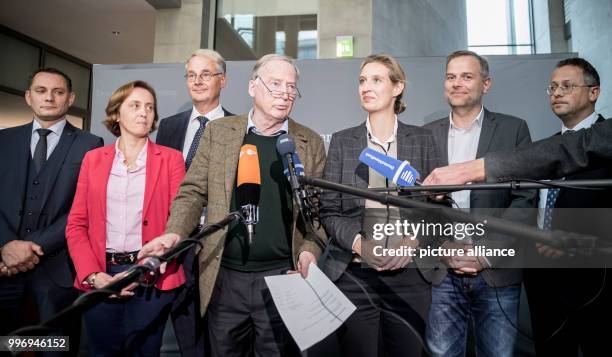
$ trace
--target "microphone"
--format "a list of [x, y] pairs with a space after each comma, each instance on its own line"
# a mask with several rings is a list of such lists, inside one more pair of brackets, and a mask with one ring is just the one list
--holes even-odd
[[299, 182], [298, 176], [304, 176], [304, 168], [297, 154], [295, 144], [292, 138], [287, 134], [283, 134], [278, 137], [276, 145], [277, 151], [281, 156], [284, 168], [284, 172], [288, 179], [296, 202], [304, 219], [308, 218], [309, 214], [307, 213], [306, 204], [307, 194], [305, 190]]
[[420, 175], [409, 163], [408, 161], [401, 161], [383, 154], [370, 148], [365, 148], [361, 153], [359, 157], [360, 161], [394, 183], [399, 186], [414, 186], [415, 184], [419, 185], [418, 179]]
[[260, 198], [261, 183], [260, 168], [257, 149], [253, 144], [246, 144], [241, 147], [238, 165], [237, 180], [237, 199], [244, 217], [244, 222], [247, 228], [248, 242], [250, 246], [253, 241], [254, 227], [258, 222], [259, 218], [259, 214], [258, 206]]

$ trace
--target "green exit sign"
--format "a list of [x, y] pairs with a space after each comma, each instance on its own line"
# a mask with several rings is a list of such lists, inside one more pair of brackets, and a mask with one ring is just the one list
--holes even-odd
[[336, 36], [336, 57], [354, 57], [354, 51], [353, 36]]

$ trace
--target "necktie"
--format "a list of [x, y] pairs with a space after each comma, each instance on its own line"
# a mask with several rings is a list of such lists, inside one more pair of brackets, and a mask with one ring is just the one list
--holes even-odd
[[43, 165], [47, 159], [47, 137], [52, 131], [48, 129], [44, 129], [36, 129], [39, 135], [39, 139], [36, 145], [33, 157], [34, 165], [36, 172], [39, 173]]
[[190, 146], [186, 159], [185, 164], [186, 170], [188, 170], [192, 162], [198, 147], [199, 143], [204, 131], [206, 125], [209, 120], [203, 116], [198, 116], [196, 119], [198, 120], [200, 125], [198, 129], [195, 134], [194, 138]]
[[[543, 229], [546, 230], [552, 230], [552, 213], [557, 199], [559, 195], [560, 189], [558, 188], [552, 188], [548, 190], [545, 208], [544, 212], [544, 216]], [[561, 135], [564, 135], [568, 133], [573, 132], [573, 130], [567, 130]]]
[[560, 188], [550, 188], [548, 190], [545, 208], [544, 213], [544, 217], [543, 230], [551, 230], [552, 226], [552, 214], [555, 203], [559, 195]]

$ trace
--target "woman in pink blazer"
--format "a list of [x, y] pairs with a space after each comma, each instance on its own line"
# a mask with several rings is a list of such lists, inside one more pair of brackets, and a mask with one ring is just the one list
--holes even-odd
[[[179, 151], [154, 144], [148, 137], [155, 127], [158, 118], [155, 92], [146, 82], [134, 81], [121, 86], [113, 93], [106, 108], [105, 126], [118, 138], [116, 143], [87, 152], [82, 164], [76, 193], [67, 224], [66, 235], [69, 251], [77, 273], [75, 287], [84, 291], [101, 288], [121, 277], [123, 272], [133, 265], [138, 252], [143, 245], [164, 232], [172, 201], [185, 174], [183, 158]], [[123, 290], [118, 298], [110, 299], [91, 308], [84, 315], [93, 355], [159, 355], [163, 331], [170, 309], [178, 288], [185, 282], [181, 266], [170, 264], [154, 287], [147, 288], [131, 286]]]

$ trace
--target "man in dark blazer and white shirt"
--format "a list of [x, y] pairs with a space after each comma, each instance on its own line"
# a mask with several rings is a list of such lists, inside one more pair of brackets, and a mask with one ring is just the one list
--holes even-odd
[[[580, 350], [584, 356], [596, 356], [608, 348], [608, 331], [600, 329], [612, 316], [609, 300], [612, 296], [612, 283], [609, 269], [595, 268], [585, 268], [599, 259], [592, 257], [572, 257], [552, 247], [536, 244], [539, 266], [554, 266], [558, 269], [528, 269], [525, 274], [525, 285], [530, 308], [536, 351], [539, 356], [578, 356]], [[538, 226], [546, 230], [561, 230], [605, 238], [609, 237], [609, 224], [612, 219], [612, 190], [552, 189], [540, 190]], [[550, 83], [547, 89], [552, 110], [562, 122], [562, 130], [554, 136], [565, 135], [569, 132], [588, 128], [606, 120], [595, 112], [595, 104], [600, 93], [600, 82], [598, 73], [589, 62], [581, 58], [569, 58], [559, 62], [552, 74]], [[612, 178], [612, 163], [606, 167], [595, 168], [579, 173], [566, 176], [565, 180], [600, 179]]]
[[[28, 124], [0, 131], [0, 156], [2, 160], [0, 167], [0, 245], [1, 252], [0, 273], [0, 315], [2, 319], [0, 335], [4, 335], [25, 324], [24, 303], [31, 296], [37, 307], [39, 320], [46, 320], [72, 303], [78, 293], [73, 288], [74, 270], [66, 248], [65, 229], [67, 217], [73, 200], [82, 159], [87, 151], [103, 145], [103, 139], [78, 129], [67, 122], [66, 115], [75, 98], [69, 77], [55, 68], [36, 70], [30, 78], [25, 98], [33, 113], [34, 120]], [[68, 323], [75, 329], [62, 331], [71, 334], [71, 351], [78, 351], [78, 323]]]
[[[226, 83], [226, 63], [220, 54], [215, 51], [207, 49], [198, 49], [191, 56], [185, 65], [187, 86], [193, 105], [191, 109], [161, 120], [156, 137], [156, 143], [176, 149], [182, 152], [188, 170], [197, 149], [207, 123], [220, 118], [234, 115], [223, 108], [220, 103], [220, 94]], [[186, 356], [195, 355], [202, 356], [204, 352], [202, 325], [200, 317], [198, 291], [195, 278], [199, 275], [194, 252], [190, 250], [184, 258], [183, 263], [186, 279], [185, 287], [175, 301], [171, 315], [176, 335], [181, 352]], [[203, 214], [200, 224], [203, 224]]]
[[[427, 343], [434, 356], [461, 356], [465, 353], [467, 332], [472, 318], [475, 322], [476, 349], [480, 355], [512, 356], [516, 334], [515, 326], [517, 321], [522, 275], [521, 269], [492, 269], [498, 262], [486, 257], [473, 257], [471, 261], [456, 257], [447, 257], [442, 259], [449, 269], [442, 272], [432, 291], [432, 298], [427, 335]], [[491, 112], [483, 107], [482, 100], [485, 93], [490, 89], [491, 82], [487, 60], [471, 51], [459, 51], [447, 56], [445, 94], [451, 108], [450, 116], [425, 125], [433, 134], [439, 149], [443, 165], [472, 160], [493, 151], [507, 150], [526, 145], [531, 142], [529, 130], [525, 121], [515, 117]], [[494, 191], [463, 191], [450, 194], [457, 207], [468, 211], [518, 220], [524, 219], [527, 214], [522, 208], [535, 208], [535, 191], [498, 190]], [[494, 236], [489, 234], [484, 241], [477, 237], [470, 241], [446, 242], [445, 246], [449, 248], [470, 248], [475, 245], [483, 245], [489, 248], [509, 247], [515, 243], [510, 237]], [[499, 309], [498, 298], [505, 311]]]

